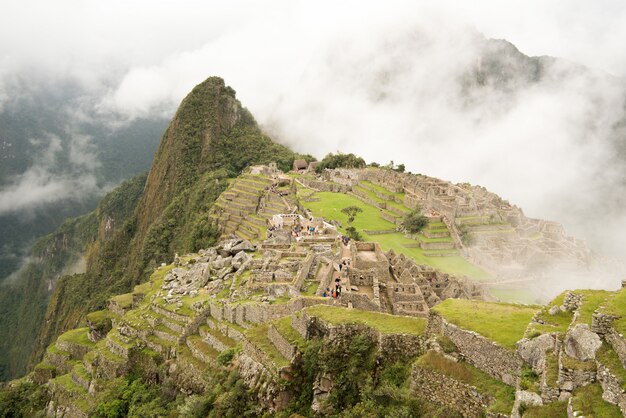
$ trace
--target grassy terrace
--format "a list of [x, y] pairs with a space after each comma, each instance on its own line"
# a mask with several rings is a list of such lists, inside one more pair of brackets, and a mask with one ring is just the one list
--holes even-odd
[[532, 305], [529, 306], [503, 303], [483, 302], [459, 299], [448, 299], [433, 308], [434, 311], [438, 313], [448, 321], [464, 329], [474, 331], [509, 349], [515, 349], [515, 343], [522, 338], [531, 319], [540, 307]]
[[50, 381], [64, 388], [67, 392], [71, 394], [72, 398], [72, 403], [79, 408], [82, 412], [88, 412], [92, 409], [92, 404], [88, 400], [88, 392], [81, 386], [75, 383], [72, 379], [71, 374], [66, 374], [55, 378]]
[[382, 313], [322, 305], [318, 305], [304, 309], [308, 314], [318, 317], [334, 325], [339, 325], [353, 323], [363, 324], [372, 328], [384, 334], [405, 334], [422, 335], [425, 329], [426, 323], [426, 319], [403, 316], [399, 316]]
[[133, 298], [133, 294], [131, 293], [125, 293], [127, 294], [123, 294], [112, 297], [111, 300], [115, 302], [116, 304], [122, 308], [130, 308], [132, 305]]
[[613, 321], [613, 326], [620, 334], [626, 334], [626, 289], [622, 289], [609, 295], [604, 303], [599, 304], [604, 306], [599, 308], [603, 313], [613, 315], [621, 318]]
[[275, 363], [277, 367], [287, 367], [291, 362], [283, 356], [269, 339], [267, 335], [269, 324], [262, 324], [246, 330], [245, 335], [249, 341], [269, 356], [271, 360]]
[[373, 183], [369, 181], [361, 181], [362, 184], [371, 189], [387, 195], [398, 197], [402, 199], [404, 198], [404, 193], [400, 192], [393, 192], [389, 190], [382, 186]]
[[304, 347], [305, 341], [302, 337], [296, 330], [292, 328], [291, 323], [291, 316], [287, 316], [274, 321], [273, 320], [273, 324], [281, 335], [288, 341], [293, 344], [299, 347]]
[[550, 315], [549, 310], [553, 307], [562, 305], [566, 292], [563, 292], [541, 310], [537, 315], [537, 319], [543, 321], [543, 324], [537, 323], [531, 323], [528, 327], [526, 336], [531, 338], [542, 334], [557, 332], [558, 333], [565, 333], [571, 322], [572, 321], [573, 313], [569, 312], [558, 311], [555, 315]]
[[490, 376], [468, 363], [451, 361], [434, 352], [429, 351], [418, 359], [414, 364], [419, 367], [433, 371], [447, 376], [463, 383], [476, 387], [481, 394], [492, 396], [495, 400], [488, 408], [489, 412], [504, 414], [508, 416], [512, 409], [515, 397], [515, 389]]
[[86, 328], [80, 328], [68, 331], [58, 337], [58, 341], [65, 341], [76, 344], [89, 347], [94, 347], [95, 343], [89, 340], [88, 337], [89, 328], [85, 327]]
[[523, 414], [523, 418], [567, 418], [567, 401], [554, 401], [556, 402], [549, 403], [543, 406], [539, 406], [527, 407]]
[[617, 354], [609, 344], [604, 341], [600, 348], [597, 352], [596, 355], [597, 360], [610, 370], [610, 371], [620, 382], [622, 389], [626, 390], [626, 370], [623, 365]]
[[[320, 201], [301, 203], [316, 216], [321, 216], [328, 220], [334, 220], [340, 222], [343, 227], [348, 226], [347, 215], [341, 212], [342, 208], [355, 205], [361, 208], [363, 212], [358, 214], [352, 225], [359, 231], [368, 230], [383, 230], [396, 229], [394, 224], [380, 217], [380, 209], [366, 204], [354, 197], [343, 193], [319, 192], [314, 195]], [[427, 252], [419, 248], [408, 248], [404, 245], [413, 245], [418, 242], [399, 233], [370, 236], [361, 232], [364, 240], [379, 242], [384, 252], [392, 248], [397, 252], [400, 252], [414, 260], [419, 264], [429, 265], [444, 272], [461, 276], [466, 275], [478, 280], [485, 280], [490, 278], [489, 274], [480, 268], [470, 263], [461, 256], [439, 257], [426, 257]], [[346, 229], [340, 229], [343, 233]]]
[[613, 292], [611, 292], [604, 290], [576, 290], [574, 293], [583, 295], [583, 303], [579, 311], [579, 316], [576, 323], [586, 324], [591, 325], [593, 312], [599, 307], [601, 303], [605, 301]]
[[618, 418], [623, 416], [618, 406], [610, 404], [602, 399], [603, 390], [599, 383], [589, 385], [585, 386], [576, 390], [572, 399], [572, 406], [573, 410], [582, 412], [582, 416], [589, 417]]

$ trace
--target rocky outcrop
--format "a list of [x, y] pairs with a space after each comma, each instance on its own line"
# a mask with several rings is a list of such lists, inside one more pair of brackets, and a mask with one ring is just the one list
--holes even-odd
[[587, 325], [581, 324], [577, 324], [566, 333], [564, 343], [564, 347], [566, 354], [581, 361], [587, 361], [595, 359], [595, 353], [601, 347], [602, 342], [597, 334], [591, 331]]

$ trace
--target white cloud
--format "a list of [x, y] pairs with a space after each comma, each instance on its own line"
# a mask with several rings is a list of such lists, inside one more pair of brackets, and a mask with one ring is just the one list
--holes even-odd
[[25, 172], [10, 179], [9, 183], [0, 189], [0, 215], [19, 213], [24, 214], [47, 204], [68, 200], [82, 201], [103, 192], [98, 185], [93, 169], [100, 164], [91, 152], [90, 137], [78, 135], [71, 137], [69, 143], [69, 166], [64, 167], [63, 171], [58, 171], [58, 160], [65, 152], [60, 138], [54, 135], [49, 135], [44, 138], [32, 140], [34, 144], [42, 146], [42, 150], [34, 158], [34, 162]]

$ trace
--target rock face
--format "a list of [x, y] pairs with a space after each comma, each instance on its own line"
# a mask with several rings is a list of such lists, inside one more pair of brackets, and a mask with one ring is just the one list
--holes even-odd
[[524, 339], [519, 342], [517, 351], [521, 358], [533, 368], [536, 372], [540, 372], [544, 365], [546, 352], [555, 348], [555, 337], [551, 334], [544, 334], [532, 339]]
[[566, 334], [564, 343], [565, 347], [565, 352], [570, 356], [582, 361], [594, 360], [595, 354], [602, 344], [602, 342], [597, 334], [591, 331], [587, 325], [577, 324]]

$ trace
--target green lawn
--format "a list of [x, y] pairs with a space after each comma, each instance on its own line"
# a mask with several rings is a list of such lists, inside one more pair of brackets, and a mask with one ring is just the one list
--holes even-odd
[[500, 413], [508, 416], [511, 412], [515, 397], [515, 389], [492, 377], [468, 363], [452, 361], [432, 351], [428, 351], [415, 362], [416, 366], [434, 371], [452, 378], [456, 380], [476, 387], [480, 393], [490, 396], [495, 397], [495, 402], [489, 406], [487, 410], [494, 413]]
[[[363, 212], [358, 214], [352, 225], [358, 230], [379, 230], [396, 229], [394, 224], [381, 218], [379, 209], [365, 203], [354, 197], [343, 193], [319, 192], [314, 195], [321, 201], [313, 202], [302, 202], [302, 204], [316, 216], [321, 216], [328, 220], [339, 221], [344, 228], [348, 225], [346, 215], [341, 212], [342, 208], [353, 205], [362, 208]], [[427, 257], [421, 248], [405, 248], [404, 244], [414, 244], [418, 242], [407, 237], [400, 233], [396, 233], [380, 235], [368, 235], [361, 232], [364, 240], [378, 242], [384, 251], [391, 249], [414, 259], [417, 263], [431, 266], [446, 273], [462, 276], [466, 275], [476, 280], [486, 280], [490, 278], [489, 274], [460, 256], [442, 257]], [[340, 231], [345, 232], [341, 227]]]
[[522, 338], [530, 321], [540, 306], [530, 306], [502, 303], [485, 302], [457, 299], [447, 299], [431, 309], [443, 316], [448, 321], [464, 329], [474, 331], [488, 338], [509, 349], [515, 349], [515, 343]]
[[369, 230], [376, 230], [395, 229], [395, 224], [385, 220], [380, 217], [380, 209], [374, 207], [363, 202], [357, 198], [343, 193], [323, 192], [317, 192], [314, 197], [321, 199], [317, 202], [301, 202], [305, 207], [313, 212], [314, 216], [321, 216], [328, 220], [334, 220], [340, 222], [344, 230], [349, 225], [347, 215], [341, 212], [341, 209], [350, 206], [355, 206], [360, 207], [364, 212], [358, 213], [352, 225], [358, 230], [368, 229]]
[[317, 305], [304, 310], [309, 314], [318, 317], [334, 325], [338, 325], [352, 323], [357, 323], [366, 325], [384, 334], [403, 334], [422, 335], [425, 329], [426, 323], [426, 319], [403, 316], [399, 316], [382, 313], [352, 309], [323, 305]]

